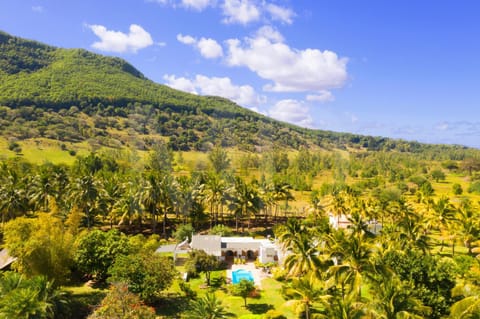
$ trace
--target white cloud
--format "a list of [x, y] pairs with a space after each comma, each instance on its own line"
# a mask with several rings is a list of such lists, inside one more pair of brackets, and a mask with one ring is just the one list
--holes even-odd
[[281, 42], [285, 41], [283, 35], [274, 28], [270, 26], [267, 25], [262, 27], [257, 30], [256, 35], [257, 38], [264, 38], [272, 41], [273, 42]]
[[45, 11], [44, 8], [45, 7], [39, 6], [33, 6], [31, 7], [32, 11], [39, 13], [43, 13]]
[[87, 25], [101, 40], [91, 44], [93, 48], [103, 51], [122, 53], [129, 52], [135, 53], [139, 50], [152, 45], [153, 41], [151, 35], [140, 26], [135, 24], [131, 24], [129, 30], [128, 34], [118, 31], [107, 30], [103, 25]]
[[335, 100], [335, 98], [330, 91], [324, 90], [322, 91], [320, 91], [319, 94], [306, 95], [306, 101], [321, 102], [321, 103], [333, 101]]
[[186, 78], [182, 77], [178, 78], [173, 75], [164, 75], [163, 78], [167, 81], [165, 84], [175, 89], [183, 91], [194, 94], [198, 94], [197, 89], [196, 91], [195, 85], [192, 81]]
[[196, 43], [197, 42], [196, 39], [188, 35], [185, 36], [181, 34], [178, 34], [177, 36], [177, 40], [182, 43], [184, 44], [191, 45]]
[[198, 48], [202, 56], [206, 58], [217, 58], [223, 56], [223, 50], [221, 46], [214, 40], [209, 38], [208, 39], [204, 38], [202, 38], [198, 41], [197, 45], [197, 49]]
[[187, 45], [191, 45], [195, 47], [200, 53], [204, 57], [208, 59], [218, 58], [223, 56], [223, 51], [222, 47], [218, 43], [218, 42], [213, 39], [207, 38], [203, 38], [203, 37], [199, 40], [191, 36], [187, 35], [177, 34], [177, 40], [182, 43]]
[[258, 32], [254, 38], [245, 38], [243, 42], [237, 39], [227, 40], [228, 52], [226, 62], [231, 66], [245, 66], [262, 78], [274, 82], [264, 87], [265, 90], [280, 92], [303, 92], [307, 91], [320, 92], [333, 88], [337, 88], [343, 86], [347, 79], [347, 72], [346, 67], [348, 58], [339, 58], [336, 53], [328, 50], [322, 51], [310, 48], [303, 50], [292, 49], [283, 42], [278, 42], [278, 36], [274, 41], [272, 37]]
[[308, 107], [304, 105], [301, 101], [290, 99], [278, 101], [268, 112], [269, 116], [281, 121], [292, 123], [304, 127], [313, 127], [313, 120], [310, 114], [310, 111]]
[[205, 9], [209, 6], [211, 6], [215, 5], [216, 1], [214, 0], [181, 0], [181, 2], [182, 6], [186, 8], [190, 8], [194, 9], [198, 11], [201, 11]]
[[252, 1], [248, 0], [225, 0], [222, 6], [223, 15], [225, 16], [223, 22], [230, 24], [237, 23], [245, 25], [251, 22], [258, 21], [261, 15], [259, 7]]
[[218, 96], [224, 97], [233, 101], [240, 105], [254, 108], [263, 102], [263, 98], [259, 96], [251, 86], [247, 85], [241, 85], [241, 86], [233, 84], [230, 78], [226, 77], [209, 77], [202, 75], [196, 75], [195, 79], [190, 79], [183, 77], [177, 77], [173, 75], [165, 75], [166, 85], [176, 89], [195, 94]]
[[293, 20], [294, 13], [291, 9], [282, 7], [271, 3], [269, 3], [265, 5], [265, 9], [271, 16], [273, 20], [277, 20], [283, 22], [283, 23], [292, 24]]

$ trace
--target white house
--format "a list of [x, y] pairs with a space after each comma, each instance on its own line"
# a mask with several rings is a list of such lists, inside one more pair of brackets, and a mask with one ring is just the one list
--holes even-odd
[[216, 256], [221, 260], [231, 261], [236, 257], [251, 260], [258, 258], [259, 262], [264, 263], [279, 261], [279, 256], [281, 256], [280, 248], [274, 243], [268, 239], [255, 239], [251, 237], [223, 237], [216, 235], [193, 235], [189, 246], [193, 249], [203, 250], [209, 254]]

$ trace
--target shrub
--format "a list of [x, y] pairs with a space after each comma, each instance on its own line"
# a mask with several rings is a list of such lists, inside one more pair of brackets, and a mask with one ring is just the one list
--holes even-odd
[[463, 190], [460, 184], [456, 183], [452, 185], [452, 190], [455, 195], [461, 195], [463, 192]]
[[264, 314], [263, 319], [286, 319], [286, 317], [280, 312], [276, 310], [269, 310]]

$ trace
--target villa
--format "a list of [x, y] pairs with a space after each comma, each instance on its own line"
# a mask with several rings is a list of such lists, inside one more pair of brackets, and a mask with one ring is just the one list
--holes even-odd
[[223, 261], [233, 261], [234, 258], [239, 258], [247, 260], [254, 260], [258, 258], [258, 261], [262, 263], [277, 262], [281, 259], [282, 255], [281, 249], [273, 242], [268, 239], [255, 239], [251, 237], [224, 237], [217, 235], [193, 235], [190, 244], [186, 241], [177, 245], [175, 249], [175, 252], [193, 249], [202, 250], [209, 254], [217, 257]]

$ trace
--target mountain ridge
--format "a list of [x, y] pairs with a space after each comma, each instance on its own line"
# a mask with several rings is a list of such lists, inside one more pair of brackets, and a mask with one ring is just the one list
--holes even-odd
[[[132, 65], [121, 58], [104, 56], [82, 49], [66, 49], [53, 47], [36, 41], [19, 38], [0, 31], [0, 105], [6, 108], [0, 114], [1, 123], [11, 128], [11, 120], [21, 117], [41, 132], [49, 131], [53, 128], [39, 125], [37, 120], [23, 114], [43, 111], [42, 121], [46, 111], [65, 112], [74, 110], [70, 113], [82, 112], [92, 117], [94, 132], [73, 140], [79, 140], [108, 135], [107, 128], [112, 126], [125, 131], [131, 128], [140, 135], [157, 135], [168, 140], [170, 145], [179, 150], [202, 150], [217, 144], [227, 147], [238, 146], [251, 151], [259, 147], [269, 147], [276, 146], [297, 149], [301, 147], [338, 148], [354, 147], [358, 149], [381, 150], [395, 150], [413, 152], [423, 148], [465, 148], [461, 146], [432, 145], [387, 138], [302, 128], [292, 124], [281, 122], [242, 107], [225, 98], [212, 96], [200, 96], [176, 90], [148, 79]], [[69, 141], [72, 134], [65, 134], [57, 139]], [[3, 129], [0, 133], [5, 134], [13, 130]], [[67, 121], [63, 126], [72, 125]]]

